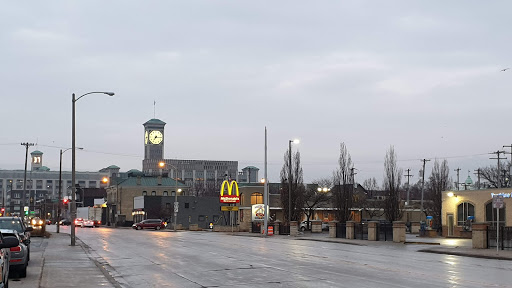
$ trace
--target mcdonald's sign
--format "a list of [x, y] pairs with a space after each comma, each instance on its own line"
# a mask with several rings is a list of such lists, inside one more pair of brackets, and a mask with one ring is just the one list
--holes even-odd
[[[240, 201], [239, 190], [237, 182], [233, 180], [233, 181], [229, 182], [228, 180], [224, 180], [221, 186], [220, 195], [220, 202], [223, 203], [239, 203]], [[227, 195], [224, 194], [225, 190], [225, 186], [227, 186]], [[233, 193], [233, 188], [235, 188], [235, 193]]]

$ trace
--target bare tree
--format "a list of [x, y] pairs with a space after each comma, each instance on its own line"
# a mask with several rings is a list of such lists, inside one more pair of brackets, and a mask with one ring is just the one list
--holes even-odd
[[429, 178], [429, 181], [426, 186], [427, 190], [427, 200], [425, 203], [425, 211], [429, 216], [433, 216], [434, 220], [434, 224], [438, 227], [438, 232], [441, 227], [442, 207], [442, 192], [447, 190], [451, 188], [451, 180], [449, 177], [449, 169], [447, 160], [443, 160], [443, 161], [440, 165], [437, 159], [433, 164], [432, 172]]
[[[316, 208], [320, 207], [329, 201], [330, 197], [327, 191], [318, 191], [317, 187], [311, 187], [305, 191], [304, 198], [304, 213], [306, 217], [307, 227], [309, 228], [310, 226], [309, 222]], [[318, 188], [325, 187], [332, 187], [332, 179], [328, 178], [321, 178], [323, 179], [313, 180], [311, 184], [317, 184]]]
[[370, 218], [370, 219], [377, 218], [381, 217], [384, 213], [382, 207], [383, 209], [383, 202], [380, 200], [374, 198], [375, 192], [379, 190], [379, 186], [375, 177], [364, 180], [362, 186], [366, 189], [367, 193], [367, 198], [362, 201], [361, 206], [365, 212]]
[[351, 219], [351, 209], [353, 206], [353, 185], [350, 185], [352, 180], [351, 173], [352, 164], [351, 157], [347, 150], [346, 146], [343, 141], [340, 145], [340, 155], [338, 161], [339, 167], [334, 173], [334, 179], [335, 187], [332, 192], [333, 199], [334, 205], [336, 209], [336, 214], [338, 221], [343, 223]]
[[393, 146], [390, 147], [386, 154], [384, 166], [384, 189], [386, 192], [386, 198], [384, 202], [384, 208], [387, 220], [392, 222], [400, 219], [403, 215], [403, 211], [401, 206], [400, 191], [402, 171], [397, 165], [397, 157]]
[[[509, 185], [510, 179], [508, 182], [507, 180], [510, 176], [509, 177], [510, 166], [510, 162], [509, 162], [505, 164], [500, 164], [500, 170], [503, 170], [499, 172], [497, 166], [492, 166], [492, 165], [487, 167], [479, 168], [480, 172], [480, 177], [488, 182], [488, 185], [492, 188], [498, 188], [498, 179], [500, 179], [501, 185], [499, 186], [504, 187], [510, 186]], [[497, 177], [499, 173], [500, 177]]]
[[371, 199], [374, 195], [374, 192], [378, 190], [379, 188], [377, 181], [374, 177], [373, 178], [369, 178], [363, 181], [363, 182], [362, 186], [364, 187], [368, 194], [367, 193], [367, 198]]
[[[289, 150], [287, 150], [284, 156], [284, 164], [280, 173], [281, 183], [281, 206], [283, 209], [284, 216], [288, 223], [290, 221], [299, 220], [304, 206], [304, 200], [305, 188], [303, 182], [303, 170], [300, 161], [300, 152], [297, 151], [292, 157], [292, 175], [289, 175]], [[291, 192], [289, 190], [288, 179], [291, 179], [292, 185]], [[289, 205], [289, 193], [291, 193], [291, 207]], [[291, 219], [288, 219], [289, 209], [291, 209]]]

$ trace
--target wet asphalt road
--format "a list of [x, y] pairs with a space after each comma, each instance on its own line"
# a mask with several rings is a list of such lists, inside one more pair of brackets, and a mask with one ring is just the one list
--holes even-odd
[[[237, 236], [211, 232], [178, 232], [99, 228], [77, 228], [77, 237], [90, 247], [91, 255], [101, 262], [118, 283], [123, 287], [512, 287], [512, 261], [482, 259], [417, 252], [424, 245], [401, 245], [393, 244], [362, 246], [291, 239], [285, 236], [277, 236], [266, 238]], [[62, 232], [69, 233], [69, 227], [63, 227]]]

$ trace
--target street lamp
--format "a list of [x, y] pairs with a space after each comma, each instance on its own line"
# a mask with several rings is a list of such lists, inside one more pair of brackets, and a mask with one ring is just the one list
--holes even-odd
[[292, 159], [291, 154], [292, 156], [291, 143], [298, 144], [301, 142], [297, 139], [293, 139], [295, 140], [289, 140], [289, 173], [288, 177], [289, 187], [289, 192], [288, 190], [289, 195], [288, 212], [289, 215], [288, 222], [291, 229], [290, 223], [291, 219], [291, 200], [292, 180]]
[[[177, 170], [178, 170], [174, 165], [168, 164], [166, 164], [174, 168], [176, 172], [176, 174], [174, 178], [175, 184], [175, 192], [174, 211], [174, 230], [176, 233], [177, 229], [177, 223], [178, 203], [178, 197], [177, 199], [178, 192], [182, 192], [182, 189], [178, 189], [177, 175]], [[160, 168], [161, 176], [162, 174], [162, 169], [165, 167], [166, 163], [162, 161], [158, 163], [158, 165]]]
[[[60, 233], [61, 207], [62, 195], [62, 156], [65, 152], [71, 149], [72, 148], [68, 148], [64, 150], [60, 149], [60, 157], [59, 176], [59, 182], [58, 199], [57, 218], [57, 228], [56, 232], [59, 233]], [[84, 149], [81, 147], [76, 147], [77, 149], [82, 150]]]
[[318, 192], [322, 192], [326, 193], [324, 192], [329, 192], [330, 190], [330, 188], [326, 187], [318, 187], [317, 190]]
[[76, 217], [76, 197], [75, 174], [75, 104], [78, 100], [87, 95], [94, 94], [105, 94], [109, 96], [114, 96], [114, 92], [88, 92], [76, 98], [74, 92], [72, 95], [72, 195], [71, 220], [71, 246], [75, 246], [76, 239], [75, 234], [75, 225], [74, 221]]

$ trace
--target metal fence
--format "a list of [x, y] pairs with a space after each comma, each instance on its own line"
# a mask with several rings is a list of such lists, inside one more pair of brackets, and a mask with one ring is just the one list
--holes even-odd
[[261, 233], [261, 230], [262, 222], [252, 222], [252, 226], [251, 231], [253, 233]]
[[346, 237], [346, 223], [336, 223], [336, 238], [341, 238], [345, 239]]
[[392, 241], [393, 239], [393, 224], [391, 223], [379, 223], [378, 228], [377, 236], [379, 241]]
[[280, 225], [279, 228], [279, 234], [282, 235], [290, 235], [290, 226], [288, 225]]
[[354, 228], [354, 235], [355, 239], [364, 240], [368, 240], [368, 223], [355, 223]]
[[[512, 227], [506, 227], [500, 226], [499, 237], [498, 242], [499, 240], [499, 247], [503, 250], [512, 250]], [[493, 227], [488, 227], [487, 230], [487, 240], [488, 248], [496, 248], [497, 243], [496, 238], [497, 231], [495, 226]]]

